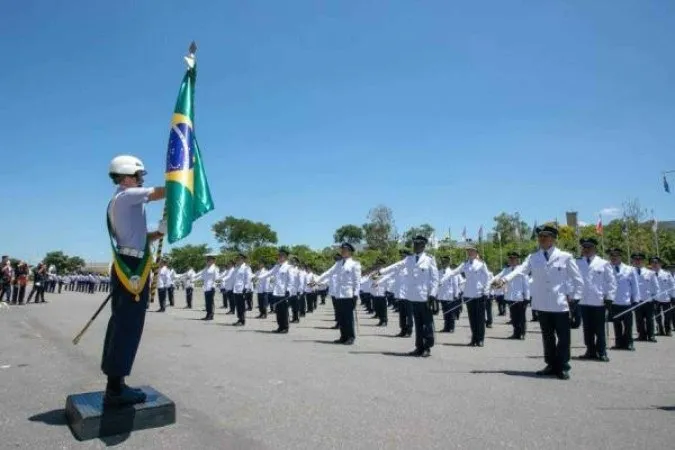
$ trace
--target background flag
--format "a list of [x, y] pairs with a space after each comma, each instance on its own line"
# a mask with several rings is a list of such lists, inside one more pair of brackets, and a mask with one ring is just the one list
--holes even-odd
[[478, 236], [479, 242], [482, 241], [483, 237], [483, 226], [481, 225], [478, 231]]
[[194, 128], [194, 101], [196, 74], [196, 67], [192, 50], [190, 57], [185, 57], [189, 67], [182, 81], [178, 95], [171, 124], [166, 161], [165, 186], [166, 190], [167, 237], [169, 243], [173, 243], [189, 235], [194, 221], [214, 208]]
[[466, 226], [464, 226], [462, 233], [462, 237], [463, 241], [467, 241], [467, 233]]
[[663, 175], [663, 186], [666, 193], [670, 193], [670, 190], [669, 185], [667, 179], [665, 175]]
[[655, 235], [658, 231], [658, 222], [654, 215], [653, 209], [652, 211], [653, 220], [652, 229], [652, 230]]
[[603, 234], [603, 229], [602, 218], [600, 214], [599, 217], [598, 222], [596, 226], [596, 230], [597, 234], [602, 236]]

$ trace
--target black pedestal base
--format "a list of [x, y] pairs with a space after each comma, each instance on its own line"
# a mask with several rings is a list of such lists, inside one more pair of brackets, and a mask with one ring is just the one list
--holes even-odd
[[65, 410], [68, 423], [75, 437], [80, 440], [87, 440], [102, 437], [129, 433], [133, 431], [164, 426], [175, 423], [176, 418], [175, 405], [171, 400], [149, 386], [140, 387], [148, 398], [145, 403], [122, 407], [103, 407], [103, 392], [94, 392], [71, 395], [67, 397]]

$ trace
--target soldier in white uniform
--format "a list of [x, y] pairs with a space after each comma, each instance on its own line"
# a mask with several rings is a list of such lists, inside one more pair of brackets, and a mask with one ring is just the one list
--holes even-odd
[[578, 359], [597, 360], [605, 362], [609, 361], [606, 351], [606, 339], [605, 330], [606, 312], [611, 306], [612, 302], [615, 297], [617, 288], [616, 279], [609, 262], [596, 255], [597, 242], [596, 238], [583, 238], [579, 240], [582, 248], [582, 257], [577, 260], [577, 264], [584, 280], [584, 288], [580, 304], [582, 317], [584, 340], [587, 352]]
[[215, 263], [215, 255], [206, 255], [206, 267], [201, 271], [195, 274], [192, 279], [194, 281], [201, 278], [203, 284], [203, 288], [205, 299], [206, 316], [201, 320], [210, 321], [214, 319], [214, 301], [216, 290], [216, 282], [219, 277], [219, 270]]
[[412, 303], [416, 337], [415, 350], [409, 353], [410, 356], [428, 357], [434, 344], [434, 334], [433, 313], [438, 307], [437, 295], [439, 278], [437, 266], [434, 258], [424, 252], [428, 241], [426, 237], [417, 235], [413, 240], [413, 254], [402, 260], [379, 271], [382, 276], [392, 272], [400, 272], [403, 268], [407, 269], [404, 281], [407, 285], [407, 299]]
[[[543, 338], [546, 367], [536, 374], [542, 376], [555, 375], [560, 379], [569, 379], [570, 337], [571, 331], [569, 313], [569, 303], [581, 298], [584, 282], [573, 256], [569, 253], [556, 248], [555, 244], [558, 234], [557, 226], [545, 225], [536, 229], [540, 249], [529, 255], [524, 262], [510, 273], [501, 278], [496, 278], [494, 284], [498, 287], [510, 282], [519, 275], [532, 274], [531, 288], [533, 308], [537, 310]], [[568, 295], [568, 284], [572, 285], [574, 289], [571, 296]]]
[[[530, 285], [528, 277], [524, 274], [520, 274], [510, 281], [505, 288], [500, 288], [504, 293], [504, 299], [510, 311], [511, 322], [513, 329], [513, 333], [508, 339], [515, 339], [524, 340], [527, 329], [526, 311], [530, 296]], [[496, 277], [497, 279], [502, 278], [511, 273], [514, 269], [520, 265], [520, 255], [516, 252], [511, 252], [507, 253], [508, 261], [507, 267], [502, 270]]]
[[192, 309], [193, 291], [193, 280], [196, 274], [192, 267], [188, 267], [188, 269], [185, 273], [176, 275], [177, 279], [182, 281], [185, 288], [186, 300], [186, 304], [185, 309]]
[[[657, 279], [660, 289], [655, 296], [656, 304], [655, 313], [659, 336], [672, 336], [671, 328], [672, 318], [672, 311], [669, 311], [670, 305], [670, 297], [675, 287], [675, 283], [671, 274], [667, 271], [662, 269], [662, 260], [656, 256], [651, 258], [651, 268], [654, 272]], [[665, 327], [664, 325], [665, 318]]]
[[[412, 335], [414, 325], [413, 310], [412, 304], [407, 298], [407, 287], [408, 285], [406, 281], [407, 273], [407, 267], [402, 267], [395, 275], [393, 290], [398, 306], [399, 323], [400, 331], [397, 337], [411, 337]], [[409, 257], [413, 253], [408, 249], [402, 249], [399, 255], [403, 258]]]
[[[331, 301], [334, 311], [334, 315], [336, 324], [331, 328], [335, 329], [339, 329], [340, 328], [338, 307], [336, 299], [337, 298], [335, 292], [336, 292], [337, 272], [334, 272], [329, 279], [324, 281], [328, 286], [327, 295], [331, 297]], [[334, 255], [334, 262], [336, 263], [342, 260], [341, 252]]]
[[292, 268], [287, 260], [290, 251], [283, 247], [278, 250], [278, 262], [273, 268], [260, 276], [258, 280], [262, 281], [273, 278], [272, 297], [270, 302], [275, 308], [278, 327], [275, 333], [287, 334], [289, 330], [288, 300], [289, 299], [292, 280]]
[[467, 345], [474, 346], [483, 347], [486, 323], [486, 297], [490, 288], [490, 277], [488, 269], [485, 263], [478, 258], [478, 252], [475, 247], [470, 246], [466, 248], [467, 260], [456, 268], [446, 273], [446, 276], [452, 276], [462, 274], [466, 277], [464, 292], [464, 301], [467, 307], [472, 336], [471, 342]]
[[267, 271], [263, 263], [259, 263], [258, 270], [254, 274], [252, 279], [257, 280], [256, 287], [257, 294], [259, 315], [255, 318], [262, 319], [267, 318], [267, 312], [269, 301], [266, 288], [270, 280], [259, 280]]
[[[621, 258], [623, 251], [619, 248], [613, 248], [609, 250], [610, 260], [615, 277], [617, 281], [617, 289], [612, 304], [610, 313], [611, 317], [615, 317], [627, 310], [632, 306], [637, 304], [640, 297], [638, 281], [636, 272], [632, 267], [627, 265], [622, 262]], [[634, 351], [633, 338], [633, 312], [624, 314], [613, 321], [615, 341], [615, 345], [611, 348], [614, 350], [625, 350]]]
[[354, 318], [357, 296], [360, 290], [361, 270], [361, 264], [351, 258], [355, 248], [350, 244], [346, 242], [341, 245], [341, 253], [342, 259], [334, 264], [330, 269], [319, 276], [314, 284], [319, 284], [327, 280], [335, 278], [335, 285], [333, 289], [338, 316], [338, 322], [340, 330], [340, 338], [334, 342], [347, 345], [352, 345], [355, 341]]
[[635, 311], [636, 326], [638, 334], [638, 341], [658, 342], [655, 337], [654, 314], [654, 303], [656, 300], [656, 296], [660, 289], [659, 281], [654, 272], [645, 267], [645, 254], [641, 252], [637, 252], [631, 255], [634, 268], [637, 275], [640, 297], [637, 301], [642, 304]]
[[440, 332], [454, 333], [455, 327], [455, 315], [452, 309], [455, 304], [455, 299], [458, 294], [459, 288], [457, 276], [451, 274], [450, 259], [447, 255], [441, 258], [441, 266], [439, 269], [439, 282], [438, 299], [441, 304], [443, 314], [444, 326]]
[[[387, 290], [395, 275], [395, 271], [372, 282], [371, 289], [370, 288], [373, 303], [373, 307], [375, 314], [373, 318], [379, 319], [377, 326], [380, 327], [386, 327], [388, 323], [388, 307], [386, 297]], [[375, 262], [375, 269], [378, 270], [384, 267], [384, 259], [380, 258]]]
[[245, 325], [246, 306], [245, 302], [245, 298], [248, 292], [249, 286], [253, 276], [250, 268], [246, 262], [247, 256], [240, 252], [237, 257], [235, 266], [233, 271], [232, 278], [233, 294], [235, 302], [235, 308], [238, 320], [232, 325], [237, 326], [241, 326]]
[[157, 288], [158, 296], [159, 308], [156, 312], [165, 312], [166, 308], [166, 304], [167, 292], [171, 282], [171, 272], [169, 268], [166, 260], [162, 260], [160, 269], [158, 275], [158, 279]]

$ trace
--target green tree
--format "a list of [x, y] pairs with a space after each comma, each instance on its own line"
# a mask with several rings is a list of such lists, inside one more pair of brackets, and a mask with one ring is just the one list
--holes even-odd
[[415, 236], [421, 235], [429, 239], [436, 230], [429, 224], [425, 223], [417, 227], [413, 227], [407, 230], [403, 235], [403, 239], [406, 247], [412, 247], [412, 241]]
[[493, 227], [493, 242], [498, 243], [498, 237], [501, 236], [501, 243], [506, 244], [529, 238], [531, 235], [531, 229], [526, 222], [521, 219], [519, 213], [510, 214], [503, 212], [494, 217], [495, 224]]
[[362, 226], [367, 244], [370, 248], [382, 250], [386, 250], [394, 239], [394, 235], [396, 231], [393, 216], [393, 211], [388, 207], [381, 204], [370, 210], [367, 217], [368, 222]]
[[358, 244], [362, 242], [364, 238], [364, 229], [356, 225], [349, 224], [342, 226], [335, 231], [333, 238], [335, 243], [347, 242], [351, 244]]
[[86, 264], [85, 260], [78, 256], [71, 256], [67, 258], [65, 272], [72, 273], [82, 271]]
[[254, 222], [250, 220], [228, 216], [223, 220], [215, 223], [212, 227], [212, 229], [218, 242], [223, 243], [222, 250], [249, 252], [254, 249], [263, 245], [274, 244], [278, 242], [277, 234], [271, 229], [270, 225], [260, 222]]
[[252, 268], [256, 271], [258, 264], [262, 263], [266, 266], [276, 263], [278, 258], [278, 248], [271, 246], [261, 246], [256, 248], [250, 253], [249, 258], [250, 263]]
[[62, 251], [52, 251], [47, 253], [43, 259], [43, 263], [48, 266], [55, 265], [57, 273], [65, 273], [68, 268], [68, 263], [69, 257]]
[[205, 266], [206, 256], [210, 251], [210, 249], [206, 244], [194, 245], [189, 244], [179, 247], [175, 247], [167, 254], [170, 263], [177, 273], [184, 273], [191, 267], [197, 271]]

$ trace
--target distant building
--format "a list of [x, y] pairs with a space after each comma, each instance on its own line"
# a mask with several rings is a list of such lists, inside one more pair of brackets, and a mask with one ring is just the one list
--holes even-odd
[[106, 274], [109, 272], [111, 261], [106, 262], [88, 262], [84, 265], [83, 271], [88, 272], [92, 272], [102, 274]]

